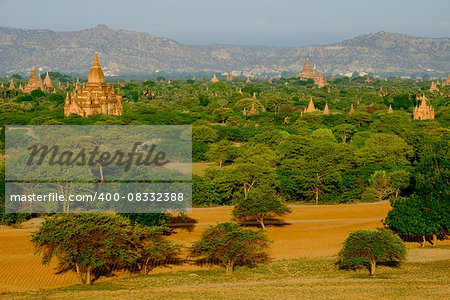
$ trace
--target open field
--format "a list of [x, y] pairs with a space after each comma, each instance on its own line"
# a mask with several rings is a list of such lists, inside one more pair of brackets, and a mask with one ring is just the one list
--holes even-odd
[[[279, 261], [306, 257], [311, 258], [329, 257], [317, 261], [325, 261], [338, 252], [349, 231], [365, 228], [375, 228], [381, 226], [381, 219], [385, 217], [390, 207], [388, 203], [374, 203], [370, 204], [308, 206], [292, 206], [292, 213], [284, 217], [283, 221], [267, 227], [269, 236], [273, 241], [269, 252], [274, 261]], [[56, 260], [49, 266], [41, 266], [41, 258], [33, 253], [32, 245], [29, 241], [31, 232], [35, 229], [13, 229], [4, 226], [0, 231], [0, 292], [13, 291], [21, 292], [33, 290], [61, 287], [77, 284], [77, 278], [74, 272], [61, 275], [55, 275]], [[185, 227], [175, 228], [175, 233], [168, 238], [188, 246], [194, 241], [198, 240], [202, 231], [211, 224], [231, 220], [231, 207], [218, 207], [216, 208], [202, 208], [194, 209], [188, 216], [198, 221], [190, 231]], [[188, 272], [209, 270], [205, 274], [222, 273], [216, 267], [185, 264], [168, 268], [159, 268], [152, 271], [151, 275], [164, 276], [157, 273]], [[434, 261], [438, 253], [437, 258], [442, 259], [449, 258], [447, 248], [440, 252], [433, 252], [430, 261]], [[414, 263], [423, 263], [421, 255], [412, 255]], [[110, 278], [101, 278], [94, 286], [108, 282]], [[295, 284], [290, 281], [289, 276], [285, 278], [287, 287]], [[408, 248], [417, 248], [419, 244], [409, 244]], [[128, 274], [119, 274], [118, 277], [128, 277]], [[271, 284], [267, 285], [268, 290]], [[439, 249], [429, 249], [435, 251]]]
[[[378, 276], [371, 278], [366, 270], [355, 271], [340, 271], [334, 265], [335, 258], [308, 258], [286, 261], [278, 261], [252, 268], [244, 267], [238, 268], [233, 276], [226, 276], [223, 269], [162, 273], [154, 275], [127, 277], [108, 281], [98, 282], [91, 286], [75, 286], [44, 291], [8, 294], [4, 295], [4, 299], [34, 299], [38, 298], [53, 299], [206, 299], [347, 299], [445, 299], [450, 297], [450, 260], [450, 259], [424, 262], [407, 262], [399, 268], [378, 267]], [[416, 252], [425, 250], [430, 253], [450, 250], [446, 248], [438, 249], [411, 249]]]

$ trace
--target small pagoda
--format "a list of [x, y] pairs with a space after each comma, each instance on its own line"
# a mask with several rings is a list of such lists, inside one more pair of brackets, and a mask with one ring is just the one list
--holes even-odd
[[315, 111], [315, 108], [312, 98], [311, 98], [307, 108], [303, 111], [306, 113], [309, 113]]
[[11, 79], [9, 89], [10, 90], [14, 90], [15, 88], [14, 82], [12, 78]]
[[55, 86], [53, 85], [49, 75], [47, 71], [46, 76], [44, 79], [44, 88], [48, 89], [46, 90], [52, 90], [50, 89], [55, 88]]

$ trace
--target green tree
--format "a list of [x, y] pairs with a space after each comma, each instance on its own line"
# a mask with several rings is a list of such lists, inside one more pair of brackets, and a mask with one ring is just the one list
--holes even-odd
[[228, 140], [223, 140], [213, 145], [212, 145], [207, 153], [205, 154], [207, 158], [213, 161], [218, 162], [219, 166], [222, 167], [223, 163], [228, 159], [232, 158], [235, 153], [235, 148], [236, 148], [233, 142]]
[[356, 151], [357, 159], [362, 166], [371, 163], [387, 163], [393, 165], [407, 165], [414, 154], [411, 146], [406, 143], [404, 139], [394, 134], [381, 133], [377, 133], [372, 135], [365, 141], [364, 146]]
[[369, 180], [370, 186], [376, 196], [378, 201], [381, 201], [387, 197], [395, 192], [395, 190], [391, 185], [391, 180], [390, 176], [387, 172], [383, 171], [375, 171], [372, 175]]
[[199, 125], [201, 126], [193, 126], [192, 131], [192, 139], [196, 141], [205, 142], [213, 142], [217, 139], [218, 135], [216, 130], [208, 126], [204, 125]]
[[449, 142], [448, 136], [433, 136], [433, 135], [422, 141], [422, 147], [419, 149], [418, 162], [413, 175], [415, 183], [414, 192], [409, 199], [400, 199], [392, 203], [392, 209], [388, 214], [385, 223], [391, 229], [399, 233], [405, 240], [416, 240], [420, 237], [419, 241], [423, 246], [426, 239], [432, 240], [431, 244], [436, 245], [438, 238], [443, 239], [448, 235], [450, 226], [450, 190], [448, 182], [450, 177], [449, 148], [448, 146]]
[[120, 216], [104, 214], [64, 214], [46, 218], [37, 232], [32, 234], [32, 241], [37, 252], [43, 254], [43, 264], [49, 264], [53, 257], [57, 257], [60, 262], [59, 271], [75, 269], [82, 284], [90, 284], [92, 281], [92, 274], [95, 269], [102, 267], [108, 267], [120, 262], [124, 262], [129, 264], [135, 261], [138, 256], [133, 249], [135, 245], [133, 231], [130, 221]]
[[140, 273], [145, 275], [154, 268], [158, 266], [162, 266], [166, 264], [168, 260], [176, 258], [179, 253], [181, 246], [164, 240], [163, 236], [167, 230], [162, 227], [155, 227], [133, 226], [133, 234], [135, 249], [133, 249], [136, 253], [136, 258], [134, 259], [133, 266], [137, 268]]
[[375, 231], [367, 230], [352, 231], [345, 241], [343, 247], [339, 253], [339, 259], [338, 264], [340, 268], [348, 268], [352, 269], [363, 266], [369, 267], [370, 275], [375, 275], [376, 267], [377, 262], [384, 261], [396, 261], [400, 262], [406, 259], [406, 247], [401, 239], [390, 231], [385, 229]]
[[265, 256], [264, 251], [270, 243], [265, 232], [261, 230], [257, 231], [242, 228], [239, 224], [228, 222], [226, 223], [220, 223], [215, 226], [211, 226], [203, 232], [200, 240], [194, 243], [191, 249], [191, 254], [195, 257], [202, 257], [211, 261], [219, 261], [221, 265], [226, 268], [226, 273], [231, 275], [235, 266], [240, 265], [248, 265], [253, 264], [259, 259]]
[[297, 171], [291, 180], [296, 181], [306, 197], [314, 199], [315, 203], [318, 204], [320, 196], [326, 192], [333, 190], [341, 182], [341, 172], [352, 167], [352, 149], [350, 145], [346, 144], [338, 144], [330, 129], [318, 129], [312, 133], [310, 138], [305, 139], [304, 145], [298, 153], [298, 156], [283, 161], [284, 168]]
[[210, 180], [205, 179], [197, 175], [193, 175], [192, 190], [192, 201], [194, 205], [201, 206], [208, 206], [224, 204], [220, 194], [217, 189], [214, 183]]
[[332, 128], [332, 130], [336, 137], [337, 137], [341, 139], [343, 143], [346, 143], [348, 139], [350, 139], [357, 131], [357, 130], [354, 125], [348, 124], [342, 124]]
[[409, 198], [400, 197], [394, 201], [391, 201], [392, 209], [389, 211], [384, 223], [390, 229], [400, 234], [401, 237], [406, 241], [418, 241], [423, 247], [426, 240], [426, 235], [435, 235], [440, 232], [442, 228], [436, 219], [427, 218], [430, 208], [427, 208], [423, 200], [414, 195]]
[[224, 107], [222, 107], [214, 110], [213, 113], [215, 115], [219, 118], [222, 123], [223, 124], [233, 113], [233, 109]]
[[395, 198], [398, 198], [400, 191], [408, 187], [409, 185], [410, 177], [411, 173], [407, 171], [403, 170], [399, 170], [389, 173], [391, 186], [395, 189]]
[[286, 204], [282, 198], [269, 189], [270, 187], [253, 188], [248, 194], [246, 198], [240, 195], [236, 201], [235, 206], [232, 212], [233, 216], [238, 220], [243, 220], [254, 219], [259, 222], [263, 230], [266, 230], [264, 220], [272, 217], [275, 215], [280, 216], [292, 211], [290, 209]]

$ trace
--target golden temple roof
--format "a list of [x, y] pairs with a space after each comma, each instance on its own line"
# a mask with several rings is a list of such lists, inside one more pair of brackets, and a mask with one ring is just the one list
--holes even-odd
[[104, 83], [104, 75], [102, 70], [100, 66], [98, 61], [97, 52], [95, 52], [94, 61], [89, 73], [88, 79], [88, 83]]

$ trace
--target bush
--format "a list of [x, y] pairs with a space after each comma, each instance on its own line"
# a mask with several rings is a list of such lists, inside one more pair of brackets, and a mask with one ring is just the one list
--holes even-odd
[[202, 257], [213, 262], [218, 260], [220, 265], [225, 266], [227, 274], [232, 274], [234, 266], [239, 265], [250, 265], [260, 260], [268, 258], [263, 250], [269, 246], [269, 241], [264, 231], [256, 231], [242, 228], [238, 223], [226, 222], [228, 223], [220, 223], [215, 226], [211, 226], [202, 233], [201, 240], [195, 242], [191, 249], [191, 255], [198, 257]]
[[165, 226], [169, 218], [167, 215], [160, 213], [122, 213], [124, 214], [119, 214], [129, 219], [133, 225], [140, 224], [138, 225], [147, 226]]
[[351, 232], [349, 236], [345, 241], [343, 247], [339, 253], [339, 260], [337, 263], [341, 269], [355, 269], [361, 267], [368, 267], [370, 271], [370, 275], [375, 275], [376, 262], [389, 261], [402, 262], [406, 257], [406, 247], [400, 237], [385, 229], [381, 229], [376, 231], [366, 230], [360, 230]]
[[206, 154], [210, 148], [210, 146], [206, 143], [193, 140], [192, 143], [192, 161], [195, 162], [206, 161], [207, 159]]
[[264, 187], [262, 188], [252, 188], [248, 193], [247, 197], [242, 196], [238, 199], [232, 212], [234, 217], [239, 220], [254, 219], [260, 223], [261, 227], [265, 230], [264, 220], [276, 215], [280, 216], [285, 214], [291, 212], [282, 198], [281, 198], [273, 192], [268, 192], [269, 187]]

